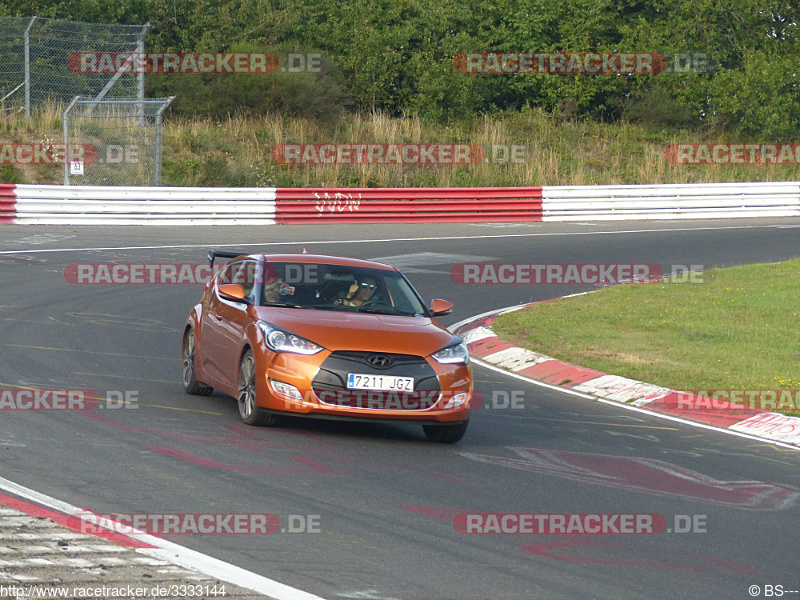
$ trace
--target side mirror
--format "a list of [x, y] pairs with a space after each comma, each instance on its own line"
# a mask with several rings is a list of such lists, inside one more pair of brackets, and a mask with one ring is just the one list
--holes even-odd
[[218, 292], [220, 296], [228, 300], [237, 301], [243, 301], [245, 297], [244, 288], [238, 284], [223, 284], [218, 287]]
[[453, 303], [449, 301], [441, 299], [433, 299], [431, 303], [431, 311], [434, 316], [441, 316], [449, 314], [453, 308]]

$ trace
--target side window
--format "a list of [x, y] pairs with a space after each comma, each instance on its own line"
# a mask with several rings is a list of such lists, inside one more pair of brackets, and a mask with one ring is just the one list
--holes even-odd
[[258, 270], [259, 266], [258, 262], [251, 260], [240, 262], [234, 269], [232, 282], [242, 286], [246, 297], [250, 297], [256, 284], [260, 279]]
[[418, 300], [413, 295], [408, 286], [400, 285], [404, 282], [398, 278], [391, 277], [387, 277], [385, 281], [387, 288], [392, 300], [392, 305], [396, 308], [404, 312], [411, 313], [418, 313], [420, 308]]
[[259, 279], [259, 263], [252, 260], [248, 260], [225, 265], [221, 270], [216, 280], [216, 286], [233, 283], [241, 285], [244, 291], [246, 297], [250, 297]]
[[220, 270], [215, 280], [215, 288], [217, 288], [221, 285], [232, 283], [233, 279], [232, 273], [235, 271], [233, 270], [239, 267], [239, 263], [225, 264]]

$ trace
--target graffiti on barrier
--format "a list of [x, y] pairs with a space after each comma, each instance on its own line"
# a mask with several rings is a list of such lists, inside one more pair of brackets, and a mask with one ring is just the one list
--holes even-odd
[[361, 204], [361, 193], [356, 194], [337, 192], [333, 193], [325, 192], [321, 194], [314, 192], [316, 198], [315, 209], [321, 215], [326, 212], [331, 213], [354, 212], [358, 212]]

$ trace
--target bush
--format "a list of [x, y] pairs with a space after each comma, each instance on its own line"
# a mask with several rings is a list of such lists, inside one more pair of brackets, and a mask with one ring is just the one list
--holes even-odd
[[[319, 72], [278, 72], [266, 74], [215, 74], [149, 75], [147, 80], [149, 89], [148, 95], [159, 96], [170, 95], [176, 97], [170, 108], [173, 113], [189, 117], [210, 117], [217, 120], [234, 115], [253, 117], [277, 113], [294, 117], [316, 119], [328, 121], [336, 120], [350, 103], [342, 85], [338, 80], [330, 62], [322, 58]], [[238, 44], [232, 48], [231, 52], [247, 52], [264, 51], [251, 45]], [[281, 52], [281, 70], [285, 64], [285, 54]], [[304, 55], [320, 53], [302, 51]]]
[[623, 104], [623, 117], [627, 122], [662, 127], [680, 127], [687, 126], [698, 119], [692, 114], [692, 110], [682, 104], [661, 85], [656, 85], [648, 89], [637, 93]]
[[14, 184], [23, 183], [23, 179], [19, 170], [12, 165], [0, 165], [0, 183], [7, 184]]

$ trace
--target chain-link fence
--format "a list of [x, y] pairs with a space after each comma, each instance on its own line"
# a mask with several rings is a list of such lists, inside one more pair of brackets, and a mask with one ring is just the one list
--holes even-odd
[[91, 63], [87, 64], [80, 59], [93, 53], [144, 52], [144, 40], [150, 25], [125, 25], [85, 23], [34, 17], [0, 17], [0, 111], [4, 114], [25, 111], [28, 117], [32, 107], [50, 101], [65, 105], [78, 95], [96, 98], [144, 97], [143, 73], [110, 72], [106, 69], [92, 69]]
[[162, 99], [115, 99], [97, 100], [85, 98], [74, 98], [63, 113], [63, 143], [67, 151], [64, 169], [64, 184], [95, 185], [161, 185], [162, 114], [175, 97]]

